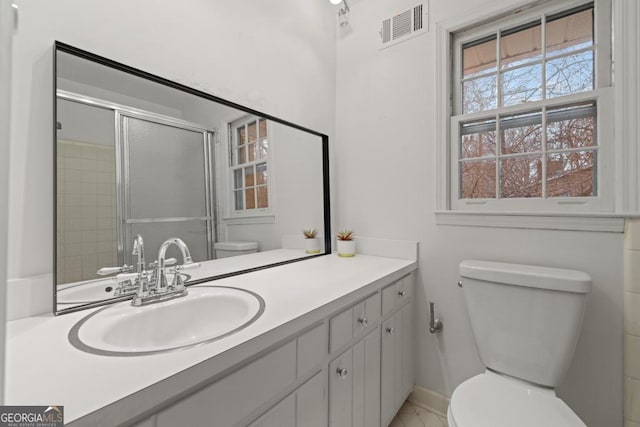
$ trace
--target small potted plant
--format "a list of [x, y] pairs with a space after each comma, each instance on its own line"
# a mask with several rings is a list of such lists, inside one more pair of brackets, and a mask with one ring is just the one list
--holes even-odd
[[317, 236], [319, 232], [315, 229], [304, 229], [303, 234], [305, 238], [305, 252], [308, 254], [317, 254], [321, 252], [321, 241]]
[[352, 257], [355, 255], [355, 251], [356, 247], [354, 238], [355, 238], [354, 232], [350, 230], [343, 230], [336, 234], [337, 240], [337, 252], [340, 257]]

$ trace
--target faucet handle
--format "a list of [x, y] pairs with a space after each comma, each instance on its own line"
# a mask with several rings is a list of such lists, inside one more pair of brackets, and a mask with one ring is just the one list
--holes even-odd
[[129, 266], [125, 264], [123, 266], [119, 267], [104, 267], [98, 270], [97, 274], [101, 276], [110, 275], [118, 273], [127, 273], [132, 271], [133, 267], [134, 266]]
[[192, 262], [192, 263], [185, 264], [176, 266], [175, 268], [176, 272], [183, 271], [183, 270], [199, 268], [201, 265], [200, 263], [196, 263]]
[[[165, 260], [165, 266], [171, 266], [177, 263], [177, 259], [173, 258], [169, 258]], [[150, 268], [154, 269], [158, 267], [158, 262], [157, 260], [148, 264], [149, 268]]]
[[184, 288], [184, 280], [180, 272], [186, 269], [191, 269], [200, 267], [200, 263], [194, 263], [192, 262], [190, 263], [176, 266], [173, 270], [174, 277], [171, 286], [176, 289]]
[[138, 278], [140, 274], [136, 273], [121, 273], [116, 276], [115, 277], [115, 278], [117, 281], [134, 280]]

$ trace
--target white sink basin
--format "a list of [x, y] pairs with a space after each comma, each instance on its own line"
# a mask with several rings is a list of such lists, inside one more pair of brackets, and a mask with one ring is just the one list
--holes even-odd
[[121, 302], [98, 310], [85, 317], [72, 328], [69, 334], [69, 340], [77, 349], [96, 354], [118, 356], [131, 356], [152, 354], [186, 348], [220, 339], [236, 332], [254, 322], [264, 312], [264, 301], [259, 295], [238, 288], [211, 286], [188, 287], [189, 294], [184, 297], [140, 307], [133, 307], [130, 301]]

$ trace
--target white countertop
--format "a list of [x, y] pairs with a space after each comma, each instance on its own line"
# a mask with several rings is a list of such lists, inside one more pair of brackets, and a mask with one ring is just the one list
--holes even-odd
[[[350, 258], [341, 258], [333, 254], [215, 281], [215, 285], [236, 287], [253, 291], [262, 296], [266, 305], [264, 314], [254, 323], [229, 337], [201, 346], [178, 351], [147, 356], [125, 357], [101, 356], [85, 353], [72, 347], [66, 339], [70, 329], [77, 321], [97, 309], [92, 309], [59, 316], [44, 315], [7, 322], [5, 405], [65, 405], [65, 422], [70, 422], [109, 405], [116, 410], [123, 398], [137, 392], [144, 402], [160, 399], [159, 390], [171, 397], [173, 390], [154, 388], [154, 396], [144, 396], [145, 389], [163, 381], [174, 388], [179, 379], [185, 388], [192, 387], [205, 378], [193, 378], [198, 368], [206, 361], [206, 372], [212, 375], [249, 356], [249, 344], [265, 334], [389, 276], [399, 277], [416, 269], [416, 261], [363, 255]], [[210, 275], [215, 267], [204, 263], [200, 273]], [[286, 327], [282, 327], [283, 334], [289, 333]], [[275, 257], [284, 255], [271, 254]]]

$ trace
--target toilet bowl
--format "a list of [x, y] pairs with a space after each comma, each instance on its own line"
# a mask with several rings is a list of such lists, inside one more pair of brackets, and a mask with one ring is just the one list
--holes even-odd
[[464, 261], [459, 265], [463, 292], [476, 345], [486, 371], [461, 383], [452, 394], [447, 416], [449, 425], [453, 427], [496, 427], [585, 426], [578, 416], [555, 394], [554, 388], [561, 383], [571, 362], [581, 327], [588, 294], [591, 288], [591, 278], [585, 273], [572, 270], [482, 261]]
[[488, 370], [484, 373], [477, 375], [459, 385], [455, 390], [451, 399], [447, 415], [449, 427], [540, 427], [585, 426], [578, 416], [560, 399], [556, 397], [555, 392], [551, 389], [538, 386], [501, 375]]

